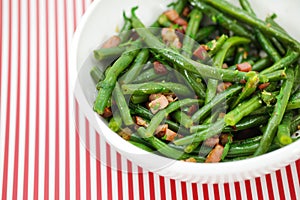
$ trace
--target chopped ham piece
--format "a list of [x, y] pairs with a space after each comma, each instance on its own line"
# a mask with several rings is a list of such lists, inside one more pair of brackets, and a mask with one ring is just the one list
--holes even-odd
[[150, 102], [149, 105], [150, 109], [153, 114], [157, 113], [159, 110], [163, 109], [168, 106], [169, 102], [167, 98], [163, 95], [160, 96], [160, 97]]
[[188, 16], [190, 12], [190, 8], [189, 7], [185, 7], [182, 13], [183, 16], [186, 17]]
[[165, 14], [169, 20], [173, 22], [175, 20], [180, 17], [176, 10], [166, 10], [168, 11], [164, 12], [164, 16]]
[[223, 63], [222, 67], [223, 69], [227, 69], [228, 67], [227, 63]]
[[153, 64], [154, 66], [154, 70], [156, 74], [159, 74], [164, 75], [168, 73], [168, 71], [165, 66], [161, 63], [157, 61], [156, 60]]
[[227, 134], [221, 134], [220, 138], [220, 142], [223, 146], [224, 145], [227, 143], [228, 143], [229, 137], [228, 139], [229, 135]]
[[112, 116], [112, 113], [111, 108], [107, 107], [104, 109], [104, 114], [103, 112], [102, 117], [107, 118]]
[[257, 87], [261, 90], [263, 90], [267, 88], [270, 84], [269, 82], [261, 84]]
[[152, 101], [162, 96], [164, 94], [160, 93], [156, 93], [158, 94], [153, 94], [149, 95], [149, 101]]
[[191, 116], [192, 115], [197, 111], [198, 107], [197, 105], [193, 104], [194, 105], [190, 106], [187, 112], [187, 114]]
[[121, 42], [121, 41], [120, 37], [116, 36], [113, 36], [109, 38], [102, 46], [102, 48], [108, 48], [117, 47]]
[[185, 162], [191, 162], [196, 163], [197, 162], [195, 158], [191, 157], [187, 159], [186, 158]]
[[166, 124], [162, 124], [164, 125], [160, 125], [156, 128], [155, 133], [155, 135], [159, 138], [163, 137], [166, 133], [168, 128], [168, 125]]
[[137, 125], [147, 127], [148, 125], [148, 123], [142, 118], [138, 116], [135, 116], [135, 120]]
[[224, 148], [223, 146], [218, 144], [219, 145], [216, 145], [214, 149], [209, 153], [205, 161], [205, 163], [216, 163], [220, 161], [223, 153]]
[[173, 21], [176, 25], [177, 24], [181, 26], [187, 26], [188, 22], [187, 24], [187, 21], [182, 18], [178, 17], [180, 18], [178, 18]]
[[230, 82], [224, 82], [220, 83], [217, 87], [217, 91], [220, 92], [224, 91], [225, 90], [231, 86], [233, 84]]
[[213, 147], [219, 143], [219, 137], [218, 136], [214, 136], [214, 137], [209, 138], [205, 140], [203, 144], [206, 146], [211, 147]]
[[252, 68], [251, 64], [247, 62], [242, 62], [244, 63], [237, 64], [237, 69], [240, 71], [244, 72], [248, 72], [252, 70]]
[[178, 98], [174, 95], [176, 94], [167, 94], [169, 95], [165, 95], [169, 103], [176, 101]]
[[205, 45], [200, 45], [193, 53], [193, 55], [201, 60], [206, 60], [208, 56]]
[[122, 129], [118, 134], [124, 139], [128, 141], [129, 139], [130, 141], [130, 137], [132, 133], [131, 128], [130, 130], [127, 126], [126, 128]]
[[181, 48], [182, 46], [182, 45], [179, 38], [176, 33], [174, 29], [170, 28], [163, 28], [161, 32], [162, 36], [162, 38], [165, 44], [169, 46], [171, 46], [177, 48]]
[[166, 138], [164, 138], [168, 141], [173, 141], [177, 135], [177, 133], [169, 129], [167, 129], [165, 134]]

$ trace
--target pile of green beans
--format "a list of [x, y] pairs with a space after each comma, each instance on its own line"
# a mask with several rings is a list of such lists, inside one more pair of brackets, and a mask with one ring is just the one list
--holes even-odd
[[[300, 127], [300, 94], [299, 90], [300, 78], [300, 43], [289, 35], [275, 20], [275, 14], [263, 21], [257, 17], [248, 0], [239, 0], [240, 8], [223, 0], [178, 0], [155, 20], [148, 29], [135, 13], [138, 7], [132, 8], [130, 17], [124, 15], [124, 25], [119, 34], [120, 42], [117, 46], [95, 49], [94, 58], [99, 61], [99, 66], [93, 66], [90, 73], [98, 90], [93, 107], [94, 111], [107, 120], [109, 128], [134, 145], [146, 151], [174, 159], [195, 162], [223, 162], [243, 159], [261, 155], [280, 148], [298, 140], [293, 135]], [[174, 32], [180, 45], [174, 46], [164, 38], [164, 31]], [[101, 63], [112, 57], [113, 61], [103, 70]], [[222, 155], [214, 154], [217, 146], [222, 149]]]

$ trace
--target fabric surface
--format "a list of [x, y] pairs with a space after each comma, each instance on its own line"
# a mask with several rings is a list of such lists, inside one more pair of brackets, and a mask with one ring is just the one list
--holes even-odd
[[[275, 172], [265, 176], [239, 182], [222, 184], [205, 184], [189, 183], [172, 180], [147, 171], [129, 161], [111, 147], [100, 137], [90, 138], [90, 133], [95, 131], [80, 110], [80, 106], [75, 102], [73, 108], [73, 93], [69, 75], [71, 70], [76, 70], [68, 62], [71, 41], [73, 33], [81, 17], [91, 2], [87, 0], [0, 0], [0, 189], [1, 199], [127, 199], [293, 199], [300, 199], [300, 160], [293, 163]], [[85, 140], [85, 145], [95, 145], [97, 156], [108, 163], [115, 161], [121, 171], [115, 170], [95, 159], [83, 145], [82, 140]], [[84, 134], [84, 139], [78, 136]]]

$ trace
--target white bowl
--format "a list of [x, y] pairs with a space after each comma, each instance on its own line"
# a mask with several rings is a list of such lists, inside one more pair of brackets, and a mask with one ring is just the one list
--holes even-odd
[[[210, 164], [192, 163], [176, 161], [160, 156], [148, 153], [132, 145], [124, 140], [108, 128], [104, 120], [95, 113], [92, 108], [96, 93], [95, 89], [95, 85], [89, 74], [89, 70], [93, 65], [92, 61], [85, 62], [90, 53], [95, 49], [105, 40], [115, 33], [116, 27], [121, 27], [123, 22], [122, 15], [123, 10], [129, 11], [133, 6], [140, 5], [137, 14], [146, 25], [150, 25], [158, 15], [165, 10], [170, 1], [162, 0], [99, 0], [93, 2], [83, 17], [80, 24], [77, 29], [73, 39], [71, 59], [71, 66], [76, 67], [77, 71], [73, 71], [72, 78], [77, 78], [74, 93], [79, 104], [80, 110], [84, 113], [95, 130], [114, 148], [124, 156], [139, 166], [163, 176], [184, 181], [214, 183], [237, 181], [243, 180], [263, 175], [279, 169], [300, 158], [300, 141], [294, 143], [278, 150], [261, 156], [245, 160], [225, 163]], [[275, 12], [278, 16], [278, 22], [293, 36], [300, 41], [300, 30], [296, 24], [298, 24], [296, 20], [300, 18], [300, 14], [297, 9], [300, 8], [300, 1], [296, 0], [266, 0], [262, 1], [251, 2], [254, 9], [257, 13], [259, 17], [264, 17], [268, 14]], [[89, 151], [96, 156], [96, 150], [92, 147]], [[111, 167], [117, 167], [113, 162]], [[102, 159], [102, 163], [107, 164]]]

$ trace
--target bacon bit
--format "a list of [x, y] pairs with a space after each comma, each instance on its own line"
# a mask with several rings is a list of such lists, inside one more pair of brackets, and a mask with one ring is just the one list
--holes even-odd
[[105, 42], [102, 46], [102, 48], [108, 48], [117, 47], [121, 42], [121, 41], [120, 37], [116, 36], [113, 36], [111, 37], [106, 41]]
[[208, 53], [207, 53], [205, 45], [200, 45], [193, 53], [193, 55], [201, 60], [206, 60], [208, 56]]
[[174, 29], [170, 28], [163, 28], [161, 32], [162, 38], [163, 40], [166, 45], [171, 46], [177, 48], [181, 48], [182, 46], [182, 45], [179, 38], [176, 33]]
[[222, 67], [223, 69], [227, 69], [228, 67], [227, 63], [223, 63]]
[[130, 129], [127, 127], [123, 129], [118, 133], [119, 135], [120, 136], [124, 139], [128, 141], [129, 139], [130, 141], [130, 137], [132, 133], [131, 129]]
[[220, 138], [220, 142], [222, 145], [226, 145], [224, 144], [228, 143], [229, 134], [221, 134]]
[[102, 117], [107, 118], [112, 116], [112, 112], [110, 107], [106, 107], [104, 110], [104, 114], [103, 112]]
[[218, 144], [219, 145], [216, 145], [214, 149], [209, 153], [205, 161], [205, 163], [216, 163], [220, 161], [223, 153], [224, 148], [223, 146]]
[[169, 102], [170, 103], [176, 101], [178, 99], [175, 94], [167, 94], [169, 95], [165, 95], [167, 99]]
[[197, 162], [195, 158], [191, 157], [187, 159], [186, 158], [185, 162], [191, 162], [196, 163]]
[[135, 116], [135, 120], [137, 125], [147, 127], [148, 125], [148, 124], [143, 118], [139, 116]]
[[187, 26], [188, 25], [187, 21], [182, 18], [178, 17], [180, 18], [178, 18], [173, 21], [174, 23], [179, 25], [182, 26]]
[[204, 141], [203, 143], [204, 145], [209, 147], [213, 147], [219, 143], [219, 137], [218, 136], [214, 136], [214, 137], [209, 138]]
[[267, 88], [270, 84], [270, 82], [265, 83], [261, 84], [257, 87], [261, 90], [263, 90]]
[[195, 105], [190, 106], [187, 112], [187, 113], [190, 117], [192, 115], [197, 111], [198, 107], [198, 106], [194, 104]]
[[154, 70], [156, 74], [159, 74], [164, 75], [168, 73], [168, 71], [164, 65], [158, 61], [156, 61], [152, 64], [154, 65]]
[[169, 20], [173, 22], [175, 22], [173, 21], [180, 17], [176, 10], [171, 9], [173, 10], [168, 10], [164, 12], [164, 16], [165, 14]]
[[177, 133], [169, 129], [167, 129], [165, 134], [166, 138], [164, 138], [168, 141], [173, 141], [177, 135]]
[[183, 11], [182, 14], [185, 18], [186, 17], [188, 16], [190, 12], [190, 8], [187, 6], [186, 6]]
[[225, 90], [231, 86], [233, 84], [230, 82], [224, 82], [220, 83], [217, 87], [217, 92], [221, 92]]
[[243, 80], [240, 80], [241, 85], [242, 84], [246, 84], [246, 80], [245, 79], [241, 79]]
[[238, 70], [242, 72], [248, 72], [252, 70], [252, 67], [250, 63], [248, 62], [244, 62], [236, 65]]
[[157, 113], [159, 110], [163, 109], [168, 106], [169, 103], [167, 99], [164, 95], [161, 95], [160, 97], [150, 102], [149, 105], [150, 109], [153, 114]]
[[164, 125], [160, 125], [156, 128], [155, 133], [156, 137], [160, 138], [164, 136], [165, 135], [168, 128], [168, 125], [166, 124], [162, 124]]

